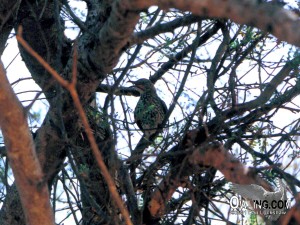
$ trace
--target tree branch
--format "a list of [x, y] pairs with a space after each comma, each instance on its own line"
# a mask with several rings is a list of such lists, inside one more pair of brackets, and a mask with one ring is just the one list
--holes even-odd
[[120, 196], [117, 190], [115, 183], [110, 174], [104, 162], [103, 157], [99, 149], [85, 113], [81, 103], [76, 89], [77, 81], [77, 52], [75, 47], [73, 61], [74, 63], [72, 67], [72, 78], [71, 83], [61, 77], [51, 66], [28, 45], [22, 37], [18, 35], [17, 39], [22, 46], [47, 70], [65, 89], [69, 91], [75, 106], [78, 111], [79, 115], [84, 127], [93, 153], [95, 157], [97, 163], [106, 182], [113, 199], [119, 208], [125, 220], [127, 225], [133, 225], [130, 218], [129, 213]]
[[175, 19], [172, 21], [167, 23], [161, 24], [157, 24], [142, 31], [134, 33], [131, 37], [130, 40], [130, 45], [137, 44], [141, 44], [146, 40], [155, 36], [161, 33], [174, 32], [174, 28], [175, 29], [182, 26], [186, 26], [199, 21], [206, 19], [207, 18], [191, 15], [186, 15], [182, 17]]
[[[195, 173], [195, 168], [202, 168], [204, 167], [213, 168], [220, 171], [228, 181], [241, 184], [257, 184], [262, 186], [267, 190], [272, 191], [272, 189], [268, 183], [258, 176], [256, 174], [254, 170], [244, 165], [224, 148], [221, 144], [216, 142], [217, 143], [210, 143], [201, 145], [196, 147], [192, 146], [181, 150], [186, 152], [186, 158], [180, 160], [180, 164], [176, 165], [171, 171], [163, 180], [154, 191], [151, 196], [151, 198], [147, 205], [149, 212], [153, 218], [158, 218], [165, 214], [166, 205], [178, 187], [186, 187], [186, 178], [190, 175]], [[194, 136], [196, 131], [187, 132], [186, 138], [191, 143], [195, 143]]]
[[2, 55], [2, 54], [5, 49], [5, 45], [8, 37], [12, 29], [13, 29], [14, 15], [16, 12], [19, 6], [21, 1], [17, 0], [9, 1], [11, 0], [2, 0], [0, 6], [0, 34], [1, 32], [0, 39], [0, 55]]
[[299, 57], [295, 57], [294, 59], [286, 63], [282, 69], [274, 77], [267, 85], [260, 95], [260, 96], [253, 100], [236, 106], [239, 110], [240, 111], [245, 111], [245, 108], [249, 109], [253, 109], [262, 105], [266, 103], [272, 96], [280, 83], [288, 76], [289, 76], [291, 71], [299, 65]]
[[[168, 62], [166, 62], [163, 64], [161, 66], [154, 75], [150, 77], [150, 80], [154, 83], [158, 80], [170, 69], [181, 60], [184, 58], [193, 50], [194, 46], [192, 45], [188, 45], [188, 46], [183, 49], [183, 50], [175, 54], [175, 56], [171, 58]], [[224, 24], [223, 22], [217, 21], [211, 29], [210, 29], [198, 39], [198, 41], [197, 46], [201, 46], [203, 44], [210, 38], [218, 32], [218, 31]]]
[[256, 27], [266, 32], [269, 32], [281, 40], [288, 42], [295, 45], [300, 46], [300, 30], [297, 28], [300, 26], [300, 22], [297, 15], [291, 11], [282, 8], [278, 6], [267, 3], [255, 3], [259, 1], [239, 0], [228, 0], [226, 1], [220, 0], [151, 0], [147, 1], [139, 0], [130, 1], [132, 8], [139, 9], [144, 9], [154, 5], [156, 5], [163, 9], [177, 8], [183, 11], [189, 11], [198, 16], [206, 16], [212, 18], [227, 18], [239, 24], [245, 24]]
[[15, 95], [9, 83], [5, 74], [5, 71], [1, 61], [0, 72], [0, 123], [4, 137], [7, 153], [14, 175], [27, 223], [31, 225], [39, 224], [52, 225], [54, 224], [54, 219], [49, 199], [49, 195], [47, 186], [47, 182], [45, 182], [42, 171], [35, 150], [31, 134], [29, 130], [25, 113], [22, 106]]
[[92, 49], [89, 49], [88, 54], [83, 60], [85, 60], [85, 65], [89, 65], [98, 72], [97, 76], [103, 79], [106, 74], [112, 70], [115, 65], [116, 65], [121, 54], [126, 48], [128, 45], [129, 38], [133, 31], [135, 26], [138, 21], [139, 17], [139, 11], [130, 11], [130, 5], [123, 1], [119, 0], [114, 2], [110, 15], [108, 19], [102, 28], [97, 35], [97, 39], [99, 40], [99, 44]]

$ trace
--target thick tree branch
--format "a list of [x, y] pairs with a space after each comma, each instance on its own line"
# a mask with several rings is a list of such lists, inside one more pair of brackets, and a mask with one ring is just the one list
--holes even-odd
[[[17, 21], [15, 29], [17, 29], [22, 25], [23, 35], [24, 38], [32, 47], [37, 52], [54, 68], [59, 71], [63, 68], [62, 61], [62, 47], [66, 44], [66, 40], [62, 41], [64, 27], [65, 26], [58, 21], [62, 18], [57, 18], [57, 9], [55, 0], [51, 0], [44, 3], [40, 2], [36, 4], [31, 1], [22, 1], [20, 8], [18, 12]], [[36, 83], [40, 86], [47, 98], [51, 106], [52, 100], [57, 104], [57, 99], [53, 99], [54, 93], [58, 92], [56, 85], [53, 81], [53, 79], [36, 60], [34, 60], [21, 46], [20, 49], [21, 55], [32, 76]], [[68, 54], [64, 53], [63, 57], [68, 57]]]
[[129, 213], [120, 196], [117, 190], [115, 183], [110, 174], [104, 162], [103, 157], [99, 149], [85, 113], [76, 90], [77, 80], [77, 49], [74, 50], [74, 56], [73, 61], [74, 63], [72, 67], [72, 78], [71, 83], [61, 77], [50, 65], [29, 46], [21, 36], [17, 36], [17, 39], [28, 52], [49, 72], [70, 94], [77, 110], [86, 132], [88, 140], [89, 140], [92, 151], [95, 157], [97, 163], [106, 182], [113, 199], [119, 208], [125, 220], [127, 225], [132, 225]]
[[0, 55], [2, 55], [3, 51], [4, 51], [6, 42], [11, 31], [13, 27], [14, 17], [19, 6], [21, 1], [15, 0], [12, 1], [8, 0], [2, 0], [0, 4], [0, 34], [1, 32], [0, 39]]
[[28, 127], [26, 115], [21, 104], [16, 97], [6, 77], [2, 63], [1, 61], [0, 74], [0, 123], [4, 137], [8, 157], [12, 168], [22, 204], [27, 223], [31, 225], [39, 225], [41, 224], [54, 225], [54, 219], [49, 200], [49, 195], [47, 186], [47, 182], [45, 182], [43, 175], [35, 150], [31, 134]]
[[[79, 63], [84, 63], [84, 67], [85, 66], [89, 65], [92, 73], [96, 73], [95, 76], [103, 79], [109, 71], [110, 72], [117, 63], [119, 58], [121, 54], [128, 46], [129, 37], [130, 37], [139, 18], [139, 11], [131, 11], [130, 5], [126, 4], [126, 1], [118, 0], [112, 4], [111, 12], [107, 20], [104, 24], [95, 38], [100, 42], [91, 49], [88, 45], [89, 43], [82, 39], [82, 43], [79, 41], [79, 48], [84, 48], [81, 50], [87, 51], [87, 54], [81, 55], [80, 54]], [[84, 46], [80, 46], [83, 44]], [[80, 67], [79, 70], [80, 73]]]
[[[219, 134], [226, 126], [225, 121], [231, 114], [224, 113], [226, 114], [223, 118], [216, 117], [206, 124], [206, 129], [202, 128], [198, 130], [190, 131], [187, 134], [184, 138], [182, 144], [174, 148], [174, 152], [181, 152], [186, 154], [187, 160], [182, 160], [183, 156], [181, 156], [179, 160], [175, 160], [172, 164], [182, 167], [179, 171], [185, 171], [181, 173], [177, 170], [168, 175], [153, 192], [147, 206], [147, 209], [153, 218], [160, 218], [165, 212], [167, 201], [170, 200], [173, 194], [178, 187], [185, 185], [184, 177], [196, 173], [190, 168], [205, 166], [212, 167], [222, 172], [227, 180], [235, 183], [246, 184], [254, 183], [262, 186], [267, 189], [271, 190], [270, 186], [263, 180], [256, 175], [255, 171], [245, 166], [225, 149], [221, 144], [203, 144], [206, 138], [202, 138], [208, 134], [215, 134], [217, 129]], [[261, 115], [266, 114], [271, 110], [283, 104], [284, 102], [291, 101], [291, 99], [299, 94], [300, 82], [297, 82], [295, 86], [276, 98], [272, 99], [271, 103], [263, 106], [255, 110], [245, 117], [236, 122], [236, 124], [251, 122], [250, 123], [255, 122], [254, 118], [261, 118]], [[269, 88], [276, 88], [278, 84], [286, 75], [281, 74], [287, 69], [283, 68], [277, 77], [275, 76], [269, 85]], [[277, 169], [273, 169], [279, 173]], [[289, 66], [294, 65], [289, 63]], [[212, 135], [210, 138], [213, 139]]]
[[[210, 167], [220, 171], [228, 181], [241, 184], [257, 184], [262, 186], [267, 190], [272, 190], [269, 184], [263, 180], [263, 179], [256, 175], [255, 171], [244, 165], [226, 150], [224, 148], [220, 143], [210, 143], [208, 144], [204, 144], [196, 147], [192, 146], [181, 150], [187, 153], [185, 159], [180, 160], [181, 164], [179, 164], [171, 170], [171, 171], [163, 180], [151, 195], [151, 199], [148, 203], [148, 210], [153, 218], [158, 218], [165, 214], [166, 205], [178, 187], [186, 187], [186, 180], [189, 175], [194, 174], [196, 168]], [[186, 139], [192, 144], [194, 144], [195, 130], [187, 133]]]
[[214, 143], [206, 145], [197, 147], [193, 152], [188, 158], [189, 163], [193, 165], [201, 165], [213, 167], [223, 173], [223, 174], [227, 180], [235, 183], [244, 184], [257, 184], [262, 186], [267, 189], [272, 190], [268, 184], [262, 179], [257, 176], [251, 169], [244, 165], [237, 159], [232, 155], [219, 143]]
[[151, 0], [147, 1], [139, 0], [133, 0], [128, 2], [131, 2], [132, 8], [139, 9], [144, 9], [154, 5], [156, 5], [163, 9], [176, 8], [185, 11], [189, 11], [196, 15], [214, 18], [227, 18], [237, 23], [254, 26], [266, 32], [269, 32], [281, 40], [295, 45], [300, 46], [300, 32], [298, 28], [300, 26], [300, 22], [297, 15], [290, 11], [269, 3], [256, 3], [259, 1], [237, 0], [226, 0], [228, 1], [220, 0]]

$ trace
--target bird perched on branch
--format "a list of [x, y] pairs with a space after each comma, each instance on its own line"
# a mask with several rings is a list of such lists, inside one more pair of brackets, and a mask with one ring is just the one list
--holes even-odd
[[151, 140], [156, 132], [159, 128], [165, 118], [167, 110], [167, 107], [164, 101], [160, 99], [156, 92], [156, 90], [153, 84], [150, 80], [146, 79], [140, 79], [136, 81], [128, 81], [134, 84], [133, 88], [140, 93], [140, 98], [135, 108], [134, 113], [135, 122], [136, 122], [138, 126], [145, 135], [148, 140]]

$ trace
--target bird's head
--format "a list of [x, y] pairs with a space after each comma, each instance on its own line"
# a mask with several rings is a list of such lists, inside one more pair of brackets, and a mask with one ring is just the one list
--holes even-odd
[[140, 94], [144, 94], [142, 93], [149, 91], [154, 91], [155, 93], [155, 88], [153, 84], [150, 80], [146, 79], [140, 79], [136, 81], [128, 81], [133, 84], [133, 88], [139, 92]]

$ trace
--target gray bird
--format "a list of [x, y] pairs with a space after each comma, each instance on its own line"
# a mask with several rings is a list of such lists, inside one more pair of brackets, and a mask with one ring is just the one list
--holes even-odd
[[156, 92], [156, 90], [153, 84], [150, 80], [146, 79], [140, 79], [136, 81], [129, 81], [134, 84], [133, 88], [140, 93], [140, 98], [135, 108], [134, 113], [135, 122], [136, 122], [139, 128], [145, 135], [146, 139], [150, 140], [160, 126], [165, 117], [167, 111], [167, 107], [164, 101], [160, 99]]
[[285, 205], [287, 200], [286, 190], [288, 187], [283, 183], [281, 179], [276, 179], [277, 189], [276, 191], [272, 192], [267, 191], [261, 186], [254, 184], [248, 185], [244, 185], [236, 184], [232, 183], [231, 189], [235, 192], [241, 195], [243, 198], [251, 200], [257, 200], [262, 202], [264, 201], [268, 203], [266, 204], [262, 204], [262, 208], [261, 210], [263, 214], [266, 218], [270, 220], [275, 221], [283, 214], [286, 212], [286, 207], [280, 208], [276, 208], [274, 209], [271, 207], [272, 201], [279, 202], [280, 200], [284, 202]]

